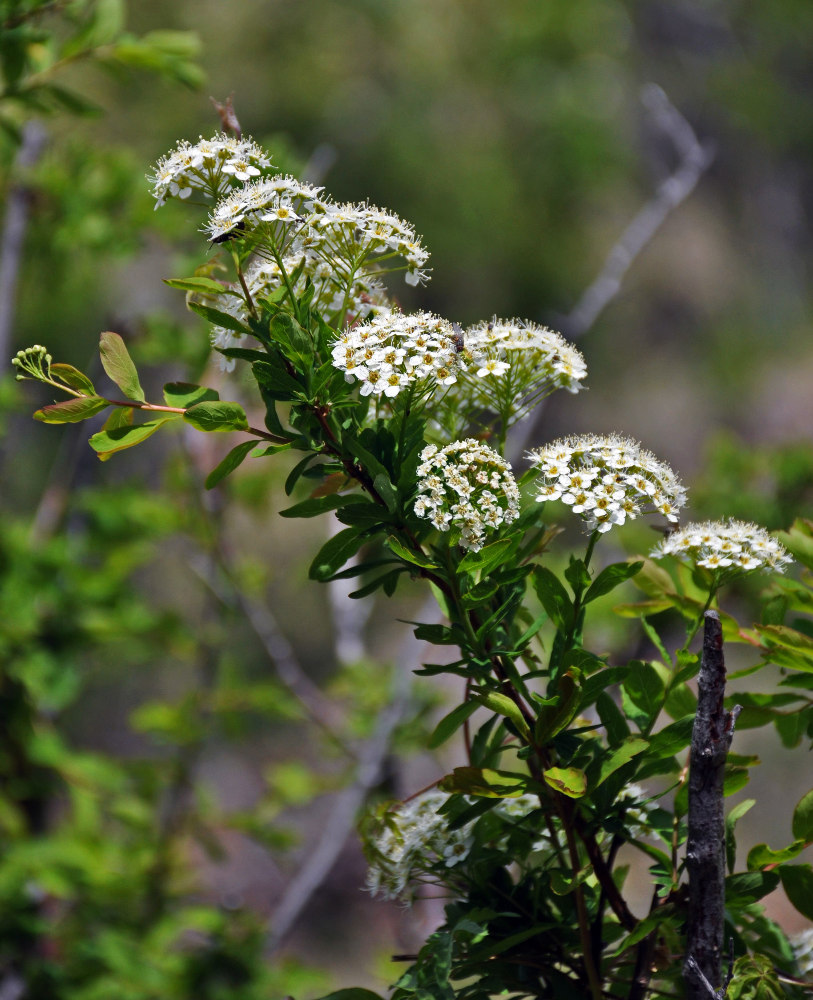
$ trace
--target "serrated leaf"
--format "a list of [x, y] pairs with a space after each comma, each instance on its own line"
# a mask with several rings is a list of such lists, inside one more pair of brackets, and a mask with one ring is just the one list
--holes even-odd
[[241, 405], [235, 402], [219, 401], [205, 401], [196, 404], [184, 411], [183, 419], [197, 429], [206, 432], [222, 432], [248, 430], [248, 423], [246, 415]]
[[205, 489], [211, 489], [237, 468], [256, 447], [256, 441], [252, 439], [241, 443], [234, 447], [215, 468], [210, 472], [205, 481]]
[[130, 399], [140, 402], [145, 402], [146, 398], [140, 383], [137, 371], [130, 357], [123, 339], [116, 332], [106, 331], [100, 336], [100, 355], [103, 367], [108, 376], [125, 394]]
[[92, 382], [88, 376], [71, 365], [62, 363], [52, 363], [50, 366], [50, 374], [56, 377], [65, 384], [87, 396], [96, 396], [96, 391]]
[[191, 383], [181, 382], [171, 382], [163, 386], [163, 395], [167, 405], [186, 409], [200, 402], [209, 401], [219, 401], [219, 395], [216, 390]]
[[571, 798], [578, 798], [584, 795], [587, 789], [587, 781], [585, 773], [581, 770], [576, 768], [563, 768], [553, 767], [545, 770], [543, 776], [545, 781], [549, 786]]
[[68, 399], [39, 409], [33, 415], [34, 419], [48, 424], [59, 424], [80, 422], [93, 416], [105, 409], [110, 404], [106, 399], [96, 396], [88, 396]]
[[165, 417], [142, 424], [122, 427], [108, 431], [104, 430], [92, 436], [89, 440], [90, 445], [98, 454], [100, 459], [105, 461], [115, 453], [129, 448], [141, 443], [152, 435], [165, 424], [173, 420], [169, 417]]
[[798, 839], [802, 839], [808, 842], [813, 841], [813, 789], [800, 800], [795, 809], [793, 814], [792, 827], [793, 836]]

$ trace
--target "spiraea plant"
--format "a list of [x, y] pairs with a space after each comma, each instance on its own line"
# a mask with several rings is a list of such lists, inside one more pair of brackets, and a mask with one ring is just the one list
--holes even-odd
[[[436, 726], [430, 746], [458, 739], [466, 762], [405, 802], [379, 805], [361, 822], [372, 893], [410, 901], [428, 884], [447, 898], [445, 917], [394, 986], [393, 998], [604, 998], [684, 995], [684, 962], [690, 991], [706, 988], [690, 968], [686, 844], [690, 824], [687, 758], [698, 703], [693, 682], [702, 664], [690, 645], [722, 588], [744, 574], [782, 573], [793, 554], [809, 571], [813, 566], [813, 523], [801, 521], [780, 542], [758, 526], [730, 520], [675, 528], [687, 494], [674, 470], [635, 441], [616, 435], [583, 435], [534, 444], [518, 472], [504, 458], [509, 429], [554, 390], [578, 393], [588, 373], [583, 355], [557, 333], [526, 320], [489, 318], [467, 328], [427, 312], [404, 313], [390, 300], [388, 283], [398, 271], [413, 286], [429, 280], [428, 253], [411, 224], [368, 203], [337, 204], [320, 188], [274, 173], [272, 158], [252, 141], [222, 134], [177, 146], [156, 167], [151, 180], [157, 207], [177, 200], [209, 211], [197, 217], [203, 261], [194, 276], [168, 281], [209, 324], [212, 343], [225, 368], [247, 367], [265, 412], [263, 427], [253, 427], [242, 406], [201, 385], [169, 383], [159, 402], [149, 402], [121, 337], [102, 334], [101, 364], [126, 398], [104, 396], [86, 375], [35, 346], [14, 358], [19, 377], [38, 380], [70, 397], [39, 409], [36, 418], [49, 423], [75, 422], [111, 411], [89, 442], [103, 460], [179, 423], [207, 432], [235, 432], [241, 439], [206, 479], [211, 488], [245, 461], [299, 453], [285, 485], [287, 493], [306, 491], [282, 517], [334, 516], [342, 525], [311, 559], [310, 577], [318, 582], [358, 576], [357, 596], [394, 592], [405, 576], [429, 584], [444, 621], [416, 625], [417, 638], [456, 651], [415, 673], [459, 677], [462, 699]], [[724, 935], [733, 941], [732, 997], [777, 997], [803, 989], [810, 948], [792, 945], [758, 901], [781, 883], [793, 906], [813, 921], [813, 867], [794, 861], [813, 840], [812, 791], [788, 814], [794, 839], [784, 848], [752, 847], [744, 871], [736, 871], [735, 824], [754, 801], [732, 808], [714, 849], [727, 864]], [[774, 577], [763, 623], [747, 630], [720, 613], [725, 640], [743, 642], [783, 671], [779, 692], [739, 694], [741, 726], [774, 723], [786, 744], [812, 736], [813, 592], [807, 582]], [[640, 585], [645, 598], [618, 608], [641, 630], [654, 655], [628, 661], [588, 648], [586, 625], [598, 601], [630, 581]], [[670, 533], [648, 556], [605, 565], [601, 540], [641, 517], [653, 517]], [[648, 864], [652, 890], [650, 911], [635, 914], [624, 891], [630, 849]], [[585, 531], [583, 551], [550, 553], [559, 520], [574, 514]], [[742, 789], [754, 758], [731, 753], [720, 794]], [[676, 618], [687, 627], [684, 645], [671, 652], [659, 629]], [[720, 987], [720, 954], [699, 966]], [[344, 990], [343, 1000], [371, 998], [368, 990]]]

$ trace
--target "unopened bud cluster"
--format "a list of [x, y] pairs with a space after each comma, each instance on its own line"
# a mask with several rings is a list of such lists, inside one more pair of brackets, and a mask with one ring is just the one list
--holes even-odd
[[646, 512], [658, 512], [673, 523], [677, 523], [679, 510], [686, 502], [685, 491], [672, 469], [634, 441], [619, 436], [584, 435], [568, 437], [532, 451], [528, 454], [539, 473], [537, 500], [541, 502], [560, 499], [584, 519], [589, 530], [607, 531], [615, 524], [619, 525]]
[[499, 454], [475, 439], [469, 438], [439, 449], [436, 445], [428, 445], [421, 453], [421, 463], [417, 469], [419, 492], [414, 508], [416, 514], [431, 521], [435, 528], [441, 531], [460, 530], [460, 545], [475, 551], [481, 549], [487, 536], [503, 524], [510, 525], [519, 515], [519, 491], [510, 466]]
[[52, 357], [42, 345], [35, 345], [29, 348], [19, 351], [12, 359], [12, 364], [17, 370], [16, 380], [23, 380], [29, 378], [41, 381], [46, 381], [50, 379], [50, 366], [52, 362]]
[[767, 569], [781, 572], [786, 564], [792, 561], [782, 545], [764, 529], [755, 524], [731, 519], [725, 521], [692, 523], [674, 532], [660, 542], [650, 554], [656, 559], [672, 554], [705, 569], [731, 574]]

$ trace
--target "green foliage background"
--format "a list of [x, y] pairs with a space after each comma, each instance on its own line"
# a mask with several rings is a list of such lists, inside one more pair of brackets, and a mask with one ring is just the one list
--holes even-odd
[[[503, 2], [476, 0], [242, 0], [179, 0], [171, 6], [142, 0], [125, 13], [129, 32], [194, 31], [200, 37], [204, 88], [182, 90], [196, 74], [165, 66], [157, 76], [80, 59], [59, 78], [102, 110], [96, 118], [49, 113], [47, 150], [37, 165], [20, 177], [11, 135], [0, 140], [1, 193], [22, 181], [31, 195], [12, 351], [36, 341], [82, 368], [93, 354], [100, 329], [117, 329], [158, 382], [199, 376], [207, 357], [204, 328], [160, 278], [185, 272], [179, 241], [196, 260], [203, 247], [173, 208], [154, 216], [143, 174], [173, 143], [218, 127], [206, 95], [233, 96], [243, 128], [272, 148], [283, 170], [329, 163], [324, 181], [336, 198], [369, 198], [412, 221], [432, 251], [436, 274], [420, 303], [464, 324], [495, 312], [556, 324], [572, 308], [629, 220], [675, 165], [675, 150], [645, 114], [640, 87], [655, 81], [718, 154], [710, 171], [633, 267], [620, 295], [582, 342], [591, 373], [588, 397], [550, 403], [544, 437], [577, 430], [626, 431], [698, 482], [692, 516], [734, 514], [778, 528], [813, 510], [811, 305], [808, 291], [813, 94], [809, 74], [813, 11], [805, 0]], [[361, 663], [338, 669], [324, 595], [304, 581], [305, 567], [317, 543], [311, 523], [279, 526], [282, 483], [249, 468], [206, 508], [197, 501], [202, 477], [222, 455], [179, 441], [128, 464], [99, 464], [75, 427], [56, 432], [29, 421], [31, 406], [51, 401], [4, 381], [0, 655], [11, 739], [4, 752], [2, 920], [0, 971], [38, 983], [31, 996], [203, 996], [201, 983], [244, 997], [320, 989], [310, 973], [262, 964], [264, 923], [284, 880], [285, 852], [300, 803], [346, 780], [347, 762], [276, 685], [267, 657], [239, 611], [238, 592], [270, 604], [310, 676], [343, 696], [339, 729], [349, 741], [369, 732], [388, 691], [386, 670]], [[337, 980], [358, 981], [360, 963], [373, 970], [376, 949], [341, 961], [356, 927], [351, 919], [336, 939], [335, 911], [370, 917], [358, 899], [362, 863], [351, 858], [335, 876], [296, 942], [314, 967], [338, 965]], [[212, 596], [191, 569], [202, 559], [228, 566], [236, 584], [226, 602]], [[246, 833], [273, 851], [255, 894], [239, 859], [254, 859]], [[369, 649], [388, 661], [397, 635], [381, 612], [369, 628]], [[224, 792], [230, 767], [244, 778], [232, 799]], [[305, 845], [320, 802], [297, 831]], [[9, 115], [19, 123], [32, 111], [13, 102]], [[0, 4], [5, 23], [19, 4]]]

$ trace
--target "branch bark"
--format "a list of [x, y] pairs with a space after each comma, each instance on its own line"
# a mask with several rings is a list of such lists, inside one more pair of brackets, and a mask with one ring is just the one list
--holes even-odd
[[739, 705], [730, 712], [724, 710], [725, 672], [721, 621], [716, 611], [707, 611], [704, 616], [704, 640], [698, 686], [698, 701], [690, 753], [688, 833], [686, 861], [689, 877], [689, 904], [686, 960], [684, 968], [688, 1000], [708, 1000], [707, 980], [716, 992], [721, 984], [721, 962], [724, 928], [725, 866], [725, 835], [723, 801], [724, 764], [731, 744]]

